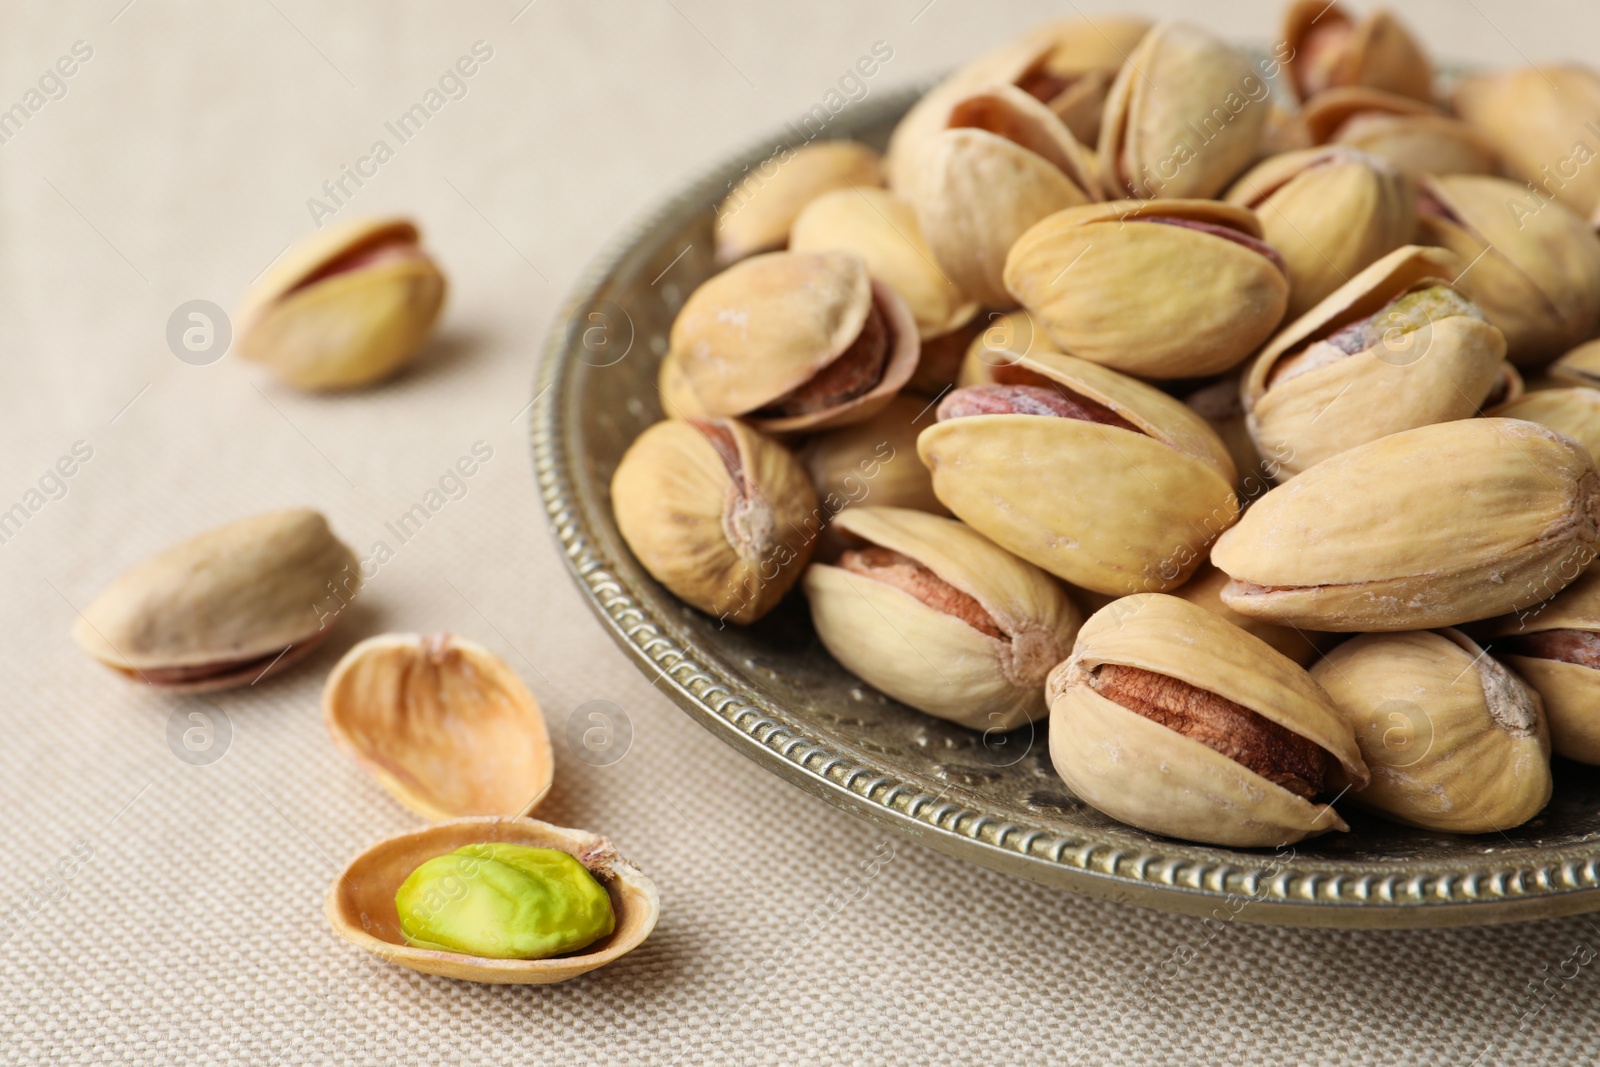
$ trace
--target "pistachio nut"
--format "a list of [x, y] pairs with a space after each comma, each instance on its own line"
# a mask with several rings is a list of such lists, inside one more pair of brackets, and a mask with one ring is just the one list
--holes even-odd
[[363, 640], [344, 655], [326, 680], [322, 696], [323, 721], [335, 743], [403, 805], [430, 820], [476, 815], [514, 815], [530, 813], [548, 793], [553, 776], [552, 748], [542, 711], [520, 677], [499, 657], [477, 644], [450, 633], [430, 634], [386, 634]]
[[611, 481], [611, 495], [618, 528], [636, 558], [655, 579], [689, 604], [713, 616], [742, 624], [755, 621], [776, 605], [802, 573], [823, 520], [806, 471], [783, 446], [736, 420], [713, 420], [667, 420], [651, 426], [627, 449]]
[[868, 500], [874, 506], [909, 508], [940, 515], [949, 514], [933, 492], [931, 476], [916, 454], [919, 431], [934, 422], [931, 406], [919, 398], [900, 396], [869, 421], [814, 436], [799, 450], [799, 458], [807, 471], [824, 511], [834, 515], [851, 505]]
[[718, 207], [714, 231], [715, 259], [722, 266], [754, 254], [782, 249], [789, 243], [792, 225], [809, 202], [830, 191], [883, 186], [884, 177], [877, 151], [850, 139], [811, 142], [796, 149], [785, 146], [750, 172], [748, 168]]
[[1238, 517], [1238, 502], [1231, 489], [1236, 473], [1224, 445], [1202, 419], [1173, 398], [1145, 384], [1074, 356], [1037, 352], [993, 369], [995, 383], [954, 390], [939, 404], [938, 423], [920, 433], [918, 453], [932, 472], [935, 494], [957, 517], [1007, 550], [1076, 585], [1107, 594], [1170, 589], [1179, 586], [1205, 557], [1206, 546]]
[[223, 689], [252, 683], [280, 671], [307, 655], [330, 631], [361, 584], [357, 556], [334, 536], [320, 512], [298, 508], [268, 512], [211, 529], [162, 551], [122, 575], [81, 613], [73, 629], [74, 640], [91, 656], [127, 676], [152, 685], [190, 691]]
[[1379, 632], [1433, 628], [1493, 617], [1547, 599], [1571, 581], [1600, 545], [1600, 478], [1586, 450], [1564, 435], [1521, 419], [1471, 418], [1410, 429], [1352, 448], [1310, 468], [1262, 497], [1215, 544], [1210, 560], [1233, 579], [1222, 593], [1226, 605], [1243, 615], [1304, 628], [1335, 632]]
[[1347, 784], [1360, 788], [1369, 777], [1350, 730], [1306, 671], [1262, 641], [1203, 608], [1173, 596], [1144, 594], [1120, 599], [1092, 616], [1080, 631], [1072, 655], [1048, 677], [1050, 755], [1056, 770], [1079, 798], [1115, 819], [1154, 833], [1225, 846], [1266, 847], [1292, 843], [1312, 834], [1349, 829], [1330, 805], [1313, 802]]
[[1585, 447], [1600, 466], [1600, 389], [1577, 386], [1563, 388], [1541, 389], [1501, 405], [1487, 413], [1493, 416], [1520, 419], [1537, 423], [1567, 435]]
[[1331, 650], [1310, 672], [1353, 732], [1372, 781], [1351, 799], [1399, 823], [1451, 833], [1490, 833], [1521, 825], [1538, 813], [1551, 797], [1550, 739], [1538, 697], [1526, 684], [1457, 630], [1361, 635]]
[[324, 229], [289, 251], [260, 277], [246, 294], [236, 315], [240, 353], [247, 358], [267, 365], [290, 385], [309, 390], [345, 389], [373, 383], [400, 371], [429, 336], [445, 300], [445, 275], [421, 247], [418, 227], [404, 219], [356, 220]]
[[1600, 341], [1591, 341], [1576, 347], [1559, 358], [1547, 368], [1549, 377], [1563, 385], [1583, 386], [1600, 390]]
[[1303, 101], [1314, 99], [1318, 94], [1338, 87], [1363, 86], [1425, 101], [1433, 100], [1433, 69], [1429, 57], [1409, 31], [1388, 10], [1376, 10], [1357, 23], [1338, 3], [1324, 0], [1295, 0], [1286, 11], [1283, 39], [1292, 54], [1286, 63], [1288, 87]]
[[1328, 636], [1241, 615], [1229, 608], [1222, 600], [1221, 593], [1230, 579], [1227, 574], [1206, 563], [1181, 587], [1172, 594], [1204, 609], [1260, 639], [1284, 656], [1302, 666], [1306, 666], [1319, 657], [1322, 647], [1331, 647], [1333, 641]]
[[1591, 765], [1600, 765], [1600, 569], [1591, 567], [1559, 595], [1526, 611], [1497, 620], [1485, 627], [1493, 655], [1502, 658], [1540, 694], [1546, 714], [1553, 750], [1561, 756]]
[[657, 387], [663, 413], [667, 418], [694, 419], [704, 419], [709, 417], [684, 373], [679, 359], [670, 350], [663, 358], [658, 370]]
[[1423, 242], [1449, 248], [1473, 267], [1465, 283], [1489, 319], [1505, 333], [1510, 359], [1520, 365], [1541, 364], [1595, 335], [1600, 326], [1600, 237], [1579, 217], [1557, 202], [1530, 201], [1525, 188], [1505, 179], [1473, 175], [1441, 175], [1420, 177], [1419, 227]]
[[1013, 304], [1002, 277], [1008, 251], [1019, 235], [1041, 219], [1061, 209], [1101, 199], [1098, 182], [1086, 154], [1060, 120], [1047, 107], [1016, 87], [1002, 86], [982, 90], [952, 103], [945, 129], [926, 139], [921, 150], [921, 176], [910, 194], [922, 231], [938, 264], [956, 287], [986, 306], [1007, 307]]
[[778, 252], [747, 258], [708, 280], [693, 292], [673, 323], [669, 350], [703, 410], [715, 418], [740, 417], [765, 433], [789, 433], [821, 430], [866, 420], [882, 408], [910, 378], [918, 362], [918, 329], [905, 303], [889, 286], [871, 278], [861, 257], [845, 252], [800, 253]]
[[1279, 459], [1278, 479], [1284, 480], [1347, 449], [1402, 430], [1474, 415], [1500, 379], [1506, 340], [1472, 301], [1450, 284], [1466, 266], [1443, 249], [1406, 246], [1370, 266], [1273, 339], [1251, 366], [1242, 391], [1251, 433], [1261, 454]]
[[1413, 239], [1416, 229], [1416, 200], [1413, 184], [1386, 162], [1349, 148], [1325, 146], [1274, 157], [1253, 168], [1228, 192], [1227, 201], [1253, 210], [1262, 224], [1262, 239], [1282, 256], [1290, 280], [1289, 319], [1298, 318], [1369, 265]]
[[1385, 160], [1407, 175], [1460, 173], [1493, 174], [1500, 172], [1499, 154], [1493, 144], [1471, 125], [1441, 112], [1435, 106], [1415, 99], [1364, 87], [1353, 86], [1322, 91], [1304, 107], [1303, 120], [1313, 143], [1345, 145]]
[[1268, 87], [1245, 56], [1205, 32], [1189, 25], [1168, 21], [1150, 30], [1122, 67], [1108, 97], [1097, 149], [1105, 185], [1113, 197], [1205, 199], [1217, 195], [1255, 159], [1268, 118]]
[[1283, 259], [1261, 240], [1261, 223], [1250, 210], [1209, 200], [1116, 201], [1067, 209], [1040, 221], [1017, 240], [1006, 261], [1005, 284], [1062, 350], [1130, 374], [1157, 379], [1197, 378], [1220, 373], [1240, 363], [1270, 337], [1285, 315], [1290, 287]]
[[1068, 654], [1083, 617], [1059, 584], [1041, 570], [1018, 559], [959, 522], [902, 508], [870, 507], [843, 511], [834, 524], [852, 545], [832, 564], [812, 563], [803, 584], [818, 637], [845, 668], [884, 693], [926, 713], [978, 730], [1008, 731], [1045, 715], [1043, 684], [1048, 672]]
[[958, 387], [993, 383], [993, 368], [1013, 363], [1021, 356], [1036, 352], [1059, 353], [1059, 349], [1044, 330], [1025, 309], [1005, 313], [989, 312], [964, 354], [955, 383]]
[[1592, 165], [1600, 151], [1600, 76], [1586, 66], [1574, 64], [1530, 67], [1463, 78], [1451, 97], [1455, 112], [1485, 135], [1498, 149], [1513, 175], [1536, 186], [1544, 197], [1553, 196], [1573, 212], [1586, 217], [1600, 205], [1600, 169]]
[[1241, 392], [1241, 377], [1235, 371], [1183, 397], [1185, 405], [1202, 417], [1224, 443], [1237, 471], [1235, 491], [1241, 502], [1247, 504], [1270, 489], [1277, 479], [1285, 455], [1264, 456], [1259, 453], [1250, 432]]

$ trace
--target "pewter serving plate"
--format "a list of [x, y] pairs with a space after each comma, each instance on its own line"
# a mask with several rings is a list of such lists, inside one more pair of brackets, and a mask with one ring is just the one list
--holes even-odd
[[[1278, 852], [1214, 848], [1158, 837], [1118, 824], [1075, 799], [1050, 766], [1043, 723], [999, 736], [976, 733], [918, 713], [877, 693], [835, 664], [815, 637], [798, 587], [770, 616], [749, 628], [728, 627], [682, 604], [645, 574], [620, 537], [611, 511], [608, 483], [624, 450], [644, 428], [663, 417], [655, 381], [672, 320], [688, 294], [712, 273], [712, 208], [744, 168], [768, 157], [782, 138], [775, 136], [708, 174], [639, 223], [595, 265], [561, 313], [545, 347], [532, 423], [537, 475], [555, 534], [575, 580], [615, 641], [694, 719], [765, 768], [868, 821], [970, 862], [1075, 892], [1159, 909], [1268, 923], [1345, 927], [1426, 927], [1510, 922], [1600, 909], [1600, 774], [1558, 759], [1554, 800], [1533, 822], [1502, 834], [1456, 836], [1399, 827], [1341, 804], [1353, 832], [1327, 835]], [[827, 134], [882, 145], [916, 95], [909, 91], [870, 98], [842, 112]]]

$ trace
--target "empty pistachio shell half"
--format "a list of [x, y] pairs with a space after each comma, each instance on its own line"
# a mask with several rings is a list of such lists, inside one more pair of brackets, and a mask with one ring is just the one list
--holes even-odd
[[1205, 609], [1170, 595], [1146, 594], [1118, 599], [1091, 617], [1081, 629], [1072, 656], [1053, 671], [1048, 680], [1050, 754], [1056, 770], [1080, 799], [1118, 820], [1155, 833], [1227, 846], [1269, 848], [1346, 826], [1331, 806], [1314, 801], [1347, 785], [1362, 787], [1369, 777], [1350, 730], [1306, 671], [1261, 641]]
[[1581, 64], [1554, 64], [1483, 74], [1461, 80], [1451, 99], [1457, 114], [1480, 131], [1502, 152], [1511, 174], [1547, 190], [1571, 210], [1586, 217], [1600, 205], [1600, 171], [1577, 149], [1594, 144], [1591, 125], [1600, 117], [1600, 74]]
[[420, 246], [417, 226], [404, 219], [356, 220], [321, 231], [285, 255], [246, 294], [237, 315], [241, 355], [267, 365], [292, 386], [315, 390], [357, 387], [388, 377], [403, 367], [430, 334], [445, 299], [446, 281], [439, 268]]
[[1535, 422], [1567, 435], [1582, 444], [1600, 465], [1600, 390], [1586, 387], [1541, 389], [1501, 405], [1488, 412], [1491, 416], [1520, 419]]
[[1008, 553], [959, 522], [901, 508], [854, 508], [839, 515], [834, 523], [852, 545], [835, 564], [812, 563], [803, 585], [818, 635], [834, 657], [851, 672], [892, 697], [935, 716], [978, 730], [1007, 731], [1046, 714], [1042, 685], [1048, 672], [1068, 654], [1082, 617], [1059, 584], [1042, 571]]
[[[611, 962], [640, 945], [654, 929], [660, 910], [659, 894], [651, 880], [621, 856], [607, 839], [585, 831], [563, 828], [529, 818], [462, 818], [401, 834], [378, 843], [355, 858], [333, 883], [326, 898], [325, 915], [336, 934], [384, 961], [421, 972], [474, 982], [506, 984], [547, 984], [565, 981]], [[599, 882], [609, 896], [614, 919], [613, 931], [570, 955], [541, 959], [515, 959], [483, 957], [408, 944], [395, 896], [406, 879], [423, 864], [467, 846], [503, 844], [559, 850], [574, 856]]]
[[786, 148], [745, 173], [718, 208], [715, 229], [715, 253], [718, 263], [728, 264], [753, 254], [783, 249], [789, 243], [791, 227], [806, 206], [816, 198], [833, 190], [882, 186], [884, 179], [877, 153], [868, 146], [849, 140], [816, 141], [796, 149]]
[[72, 632], [77, 643], [94, 658], [135, 680], [189, 692], [248, 685], [299, 660], [328, 634], [360, 586], [359, 562], [354, 553], [334, 536], [322, 514], [308, 509], [289, 509], [265, 513], [209, 530], [165, 550], [125, 573], [83, 611]]
[[1286, 11], [1283, 38], [1292, 56], [1286, 61], [1288, 87], [1302, 100], [1309, 100], [1328, 90], [1348, 86], [1364, 86], [1427, 101], [1433, 98], [1433, 69], [1427, 55], [1407, 29], [1388, 11], [1378, 9], [1357, 23], [1338, 3], [1324, 0], [1295, 0]]
[[326, 681], [322, 697], [323, 719], [335, 743], [409, 809], [433, 821], [476, 815], [516, 815], [530, 813], [550, 790], [554, 760], [545, 721], [536, 700], [516, 673], [492, 652], [464, 638], [443, 634], [385, 634], [362, 641], [345, 654]]
[[1339, 632], [1380, 632], [1427, 629], [1494, 617], [1547, 599], [1574, 579], [1600, 547], [1600, 478], [1586, 449], [1549, 428], [1517, 419], [1470, 418], [1403, 431], [1351, 449], [1315, 465], [1262, 497], [1215, 544], [1210, 560], [1234, 579], [1223, 591], [1224, 603], [1240, 614], [1309, 629]]
[[1489, 833], [1521, 825], [1543, 808], [1551, 796], [1550, 741], [1538, 697], [1526, 684], [1457, 630], [1359, 636], [1331, 650], [1311, 671], [1351, 729], [1372, 776], [1369, 786], [1351, 795], [1354, 801], [1400, 823], [1453, 833]]
[[1532, 685], [1542, 697], [1555, 753], [1590, 765], [1600, 765], [1600, 570], [1591, 568], [1555, 598], [1489, 624], [1485, 630], [1492, 650]]
[[1419, 100], [1364, 87], [1344, 87], [1323, 91], [1307, 104], [1302, 115], [1312, 143], [1345, 145], [1385, 160], [1406, 175], [1466, 173], [1494, 174], [1499, 172], [1499, 154], [1491, 142], [1474, 127]]

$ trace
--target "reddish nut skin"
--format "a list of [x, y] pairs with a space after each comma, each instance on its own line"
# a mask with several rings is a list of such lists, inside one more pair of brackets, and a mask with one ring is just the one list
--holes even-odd
[[1140, 432], [1136, 426], [1109, 409], [1091, 400], [1068, 392], [1065, 388], [1027, 385], [982, 384], [955, 390], [940, 403], [937, 413], [938, 421], [978, 415], [1017, 414], [1067, 418], [1107, 425]]
[[1573, 629], [1555, 629], [1495, 641], [1496, 648], [1515, 655], [1560, 661], [1600, 671], [1600, 633]]
[[767, 416], [794, 417], [831, 409], [869, 392], [881, 381], [895, 340], [886, 317], [874, 303], [859, 335], [847, 350], [804, 383], [772, 403], [762, 414]]
[[842, 569], [894, 586], [937, 611], [953, 616], [990, 637], [1005, 640], [1008, 636], [976, 599], [958, 589], [909, 556], [877, 546], [843, 552], [838, 564]]
[[1194, 230], [1235, 243], [1267, 258], [1279, 271], [1287, 276], [1287, 266], [1277, 250], [1253, 236], [1225, 226], [1195, 220], [1156, 216], [1140, 218], [1132, 221], [1171, 225]]

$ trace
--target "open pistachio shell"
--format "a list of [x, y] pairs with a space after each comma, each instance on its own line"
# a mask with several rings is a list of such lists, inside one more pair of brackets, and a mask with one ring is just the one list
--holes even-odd
[[1335, 455], [1266, 494], [1214, 546], [1210, 560], [1234, 579], [1223, 591], [1224, 603], [1243, 615], [1310, 629], [1338, 632], [1381, 632], [1435, 628], [1493, 617], [1546, 599], [1561, 589], [1600, 548], [1600, 478], [1586, 449], [1562, 434], [1523, 420], [1474, 418], [1441, 423], [1393, 434]]
[[[1312, 788], [1313, 796], [1345, 782], [1360, 788], [1369, 777], [1350, 730], [1306, 671], [1260, 640], [1205, 609], [1172, 596], [1145, 594], [1117, 600], [1091, 617], [1081, 629], [1071, 658], [1052, 671], [1047, 686], [1051, 709], [1050, 752], [1055, 769], [1078, 797], [1114, 818], [1155, 833], [1228, 846], [1267, 847], [1291, 843], [1315, 834], [1348, 828], [1334, 810], [1258, 772], [1237, 756], [1261, 755], [1261, 749], [1305, 748], [1305, 741], [1323, 754], [1325, 779]], [[1158, 676], [1201, 698], [1141, 711], [1113, 698], [1100, 673], [1107, 667], [1130, 668], [1142, 677]], [[1168, 714], [1179, 720], [1185, 703], [1192, 714], [1203, 701], [1232, 705], [1227, 728], [1207, 730], [1216, 747], [1161, 720]], [[1251, 730], [1256, 743], [1246, 743], [1243, 730]]]
[[1600, 465], [1600, 390], [1586, 387], [1569, 387], [1539, 390], [1499, 406], [1488, 412], [1491, 416], [1521, 419], [1541, 424], [1573, 438], [1585, 447]]
[[322, 697], [323, 719], [335, 743], [409, 809], [433, 821], [466, 816], [528, 814], [546, 796], [553, 777], [553, 755], [544, 717], [524, 683], [498, 656], [465, 638], [442, 634], [385, 634], [362, 641], [345, 654], [326, 681]]
[[1600, 169], [1593, 165], [1600, 146], [1595, 124], [1600, 123], [1600, 76], [1591, 68], [1576, 64], [1554, 64], [1483, 74], [1461, 80], [1451, 98], [1457, 114], [1478, 129], [1500, 150], [1512, 175], [1532, 183], [1580, 215], [1587, 216], [1600, 205]]
[[1493, 654], [1507, 663], [1541, 695], [1554, 751], [1561, 756], [1591, 765], [1600, 765], [1600, 569], [1591, 567], [1554, 598], [1486, 625], [1484, 631]]
[[1361, 635], [1333, 649], [1310, 671], [1352, 730], [1372, 777], [1369, 786], [1351, 795], [1356, 803], [1404, 824], [1453, 833], [1492, 833], [1524, 824], [1544, 807], [1551, 797], [1550, 739], [1538, 697], [1526, 684], [1457, 630]]
[[1576, 347], [1559, 358], [1547, 368], [1549, 377], [1562, 384], [1600, 389], [1600, 341], [1591, 341]]
[[1493, 174], [1500, 172], [1499, 154], [1492, 143], [1470, 124], [1442, 113], [1433, 104], [1367, 87], [1352, 86], [1327, 90], [1308, 102], [1302, 116], [1313, 143], [1344, 145], [1386, 160], [1406, 175], [1458, 173]]
[[[502, 984], [548, 984], [565, 981], [611, 962], [639, 946], [652, 932], [660, 912], [660, 896], [651, 880], [619, 854], [609, 840], [586, 831], [563, 828], [529, 818], [478, 817], [457, 819], [385, 839], [356, 857], [331, 885], [324, 911], [334, 933], [385, 961], [424, 973], [476, 982]], [[530, 960], [481, 957], [408, 945], [403, 935], [394, 897], [401, 884], [420, 864], [466, 845], [500, 843], [563, 850], [578, 859], [608, 892], [615, 918], [613, 933], [569, 956]]]
[[816, 141], [796, 149], [786, 147], [745, 175], [718, 207], [715, 228], [715, 255], [718, 263], [729, 264], [750, 255], [784, 248], [790, 239], [791, 227], [804, 208], [817, 197], [834, 190], [883, 186], [884, 178], [877, 152], [868, 146], [849, 140]]
[[1286, 64], [1288, 88], [1304, 101], [1328, 90], [1348, 86], [1365, 86], [1425, 101], [1433, 98], [1433, 69], [1427, 55], [1407, 29], [1387, 10], [1376, 10], [1357, 23], [1338, 3], [1324, 0], [1295, 0], [1286, 11], [1283, 38], [1292, 55]]
[[351, 388], [375, 382], [400, 370], [430, 334], [444, 302], [446, 285], [443, 273], [420, 247], [417, 226], [404, 219], [356, 220], [327, 228], [289, 251], [254, 284], [244, 298], [236, 316], [241, 355], [267, 365], [293, 386], [315, 390]]
[[1499, 380], [1506, 347], [1504, 336], [1450, 283], [1465, 270], [1465, 264], [1444, 249], [1407, 245], [1369, 266], [1274, 338], [1253, 363], [1242, 387], [1249, 428], [1262, 455], [1278, 457], [1280, 481], [1350, 448], [1413, 427], [1474, 416]]
[[321, 513], [308, 509], [287, 509], [261, 514], [206, 531], [161, 552], [125, 573], [83, 611], [73, 628], [74, 639], [91, 656], [132, 679], [184, 692], [223, 689], [252, 683], [299, 660], [328, 634], [361, 584], [359, 561], [353, 552], [335, 537]]
[[817, 633], [834, 657], [851, 672], [887, 694], [930, 714], [978, 730], [1008, 731], [1046, 714], [1042, 685], [1048, 672], [1068, 654], [1082, 617], [1058, 583], [1039, 569], [1015, 557], [959, 522], [901, 508], [870, 507], [847, 510], [834, 521], [840, 533], [866, 549], [849, 551], [835, 564], [813, 563], [806, 573], [804, 587]]

